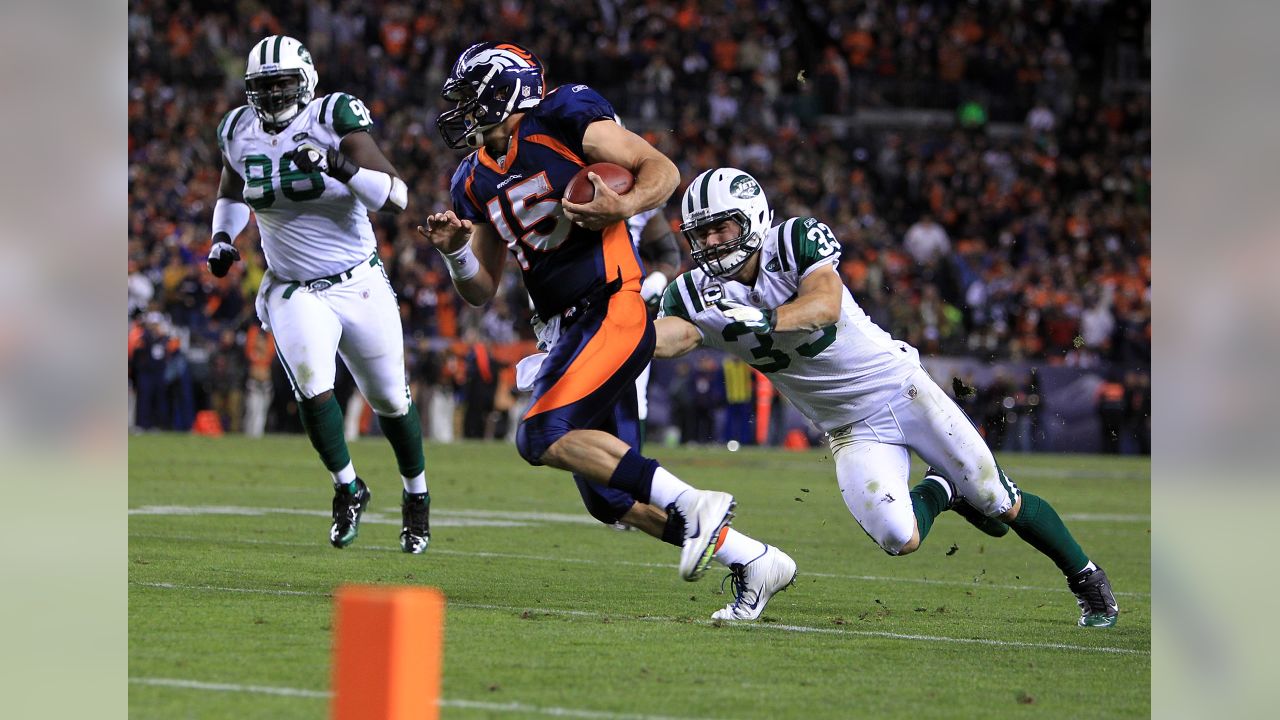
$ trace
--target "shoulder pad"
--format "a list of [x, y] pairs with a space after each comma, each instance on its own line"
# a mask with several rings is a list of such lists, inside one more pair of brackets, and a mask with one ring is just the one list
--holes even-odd
[[331, 127], [340, 138], [352, 132], [370, 129], [374, 123], [367, 108], [361, 100], [348, 94], [339, 92], [327, 95], [320, 101], [320, 109], [317, 117], [318, 123]]
[[219, 149], [224, 152], [228, 143], [233, 140], [247, 115], [251, 121], [254, 116], [248, 105], [243, 105], [229, 111], [224, 115], [217, 128], [217, 137]]

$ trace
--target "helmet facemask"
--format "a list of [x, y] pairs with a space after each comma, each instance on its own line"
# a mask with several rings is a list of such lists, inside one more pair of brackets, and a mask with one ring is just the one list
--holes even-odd
[[[699, 217], [682, 224], [681, 230], [690, 245], [692, 259], [709, 275], [727, 279], [733, 277], [761, 247], [763, 239], [759, 232], [746, 232], [752, 225], [742, 209], [732, 208], [720, 212]], [[739, 225], [739, 233], [736, 238], [711, 246], [705, 245], [702, 235], [726, 219]]]
[[455, 107], [440, 114], [435, 122], [447, 146], [454, 149], [479, 148], [484, 144], [484, 132], [504, 121], [514, 112], [537, 106], [543, 95], [542, 65], [531, 53], [511, 44], [480, 43], [463, 52], [440, 92], [445, 100], [455, 103]]
[[285, 70], [276, 72], [246, 77], [246, 98], [264, 125], [279, 127], [288, 124], [303, 108], [310, 100], [305, 76], [301, 70]]
[[273, 35], [262, 39], [250, 50], [247, 60], [245, 77], [246, 99], [264, 126], [270, 131], [278, 131], [292, 122], [312, 100], [318, 84], [318, 77], [309, 52], [297, 39], [281, 35]]
[[[709, 275], [729, 279], [739, 274], [749, 261], [762, 247], [772, 219], [772, 213], [759, 183], [745, 171], [725, 167], [706, 171], [694, 178], [686, 189], [681, 204], [682, 223], [681, 230], [690, 246], [692, 259]], [[712, 228], [726, 221], [735, 222], [739, 229], [736, 237], [709, 246], [705, 241]]]

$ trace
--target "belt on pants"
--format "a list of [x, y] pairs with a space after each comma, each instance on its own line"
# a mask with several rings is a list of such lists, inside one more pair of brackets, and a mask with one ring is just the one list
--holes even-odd
[[[571, 325], [588, 309], [607, 303], [610, 297], [619, 291], [623, 284], [620, 274], [617, 278], [599, 287], [588, 293], [573, 304], [562, 310], [551, 314], [551, 317], [560, 316], [562, 327], [566, 328]], [[535, 312], [533, 319], [535, 326], [542, 321]]]
[[351, 278], [355, 271], [366, 265], [372, 267], [381, 264], [379, 255], [375, 251], [367, 261], [359, 263], [346, 270], [336, 274], [324, 277], [301, 281], [293, 281], [289, 282], [283, 294], [283, 299], [289, 299], [294, 292], [304, 286], [313, 291], [322, 291]]

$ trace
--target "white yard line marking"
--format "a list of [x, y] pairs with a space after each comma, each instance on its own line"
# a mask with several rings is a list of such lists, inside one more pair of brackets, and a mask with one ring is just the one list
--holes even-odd
[[[440, 699], [439, 706], [495, 712], [504, 712], [590, 719], [595, 720], [698, 720], [694, 718], [676, 718], [672, 717], [634, 714], [624, 714], [558, 707], [541, 707], [518, 703], [497, 703], [455, 699]], [[330, 691], [311, 690], [276, 686], [263, 686], [205, 682], [181, 679], [148, 677], [129, 677], [130, 684], [193, 690], [275, 695], [279, 696], [327, 699], [333, 695]]]
[[[773, 623], [729, 623], [728, 626], [745, 630], [766, 630], [846, 636], [856, 636], [938, 643], [971, 644], [1005, 647], [1060, 650], [1150, 656], [1150, 650], [1099, 646], [1083, 646], [1058, 643], [1039, 643], [990, 639], [919, 635], [892, 632], [790, 625]], [[689, 620], [668, 616], [644, 616], [632, 617], [625, 614], [614, 614], [589, 611], [531, 607], [526, 608], [489, 604], [459, 602], [450, 600], [447, 605], [458, 608], [600, 619], [604, 618], [670, 622]], [[152, 588], [290, 596], [330, 597], [329, 592], [186, 585], [180, 584], [130, 581], [131, 585]], [[693, 620], [692, 624], [716, 627], [727, 624], [709, 620]]]
[[[1054, 588], [1035, 586], [930, 579], [813, 572], [802, 570], [803, 576], [870, 582], [901, 583], [940, 586], [1052, 593], [1063, 593], [1067, 591], [1065, 586]], [[434, 554], [482, 558], [500, 558], [527, 561], [555, 562], [571, 564], [621, 566], [666, 569], [672, 568], [675, 564], [617, 560], [604, 561], [593, 559], [497, 552], [452, 550], [433, 545], [427, 552]], [[323, 544], [313, 543], [236, 538], [232, 539], [203, 537], [187, 535], [159, 535], [138, 533], [129, 536], [136, 538], [282, 546], [289, 547], [313, 547], [324, 548]], [[346, 549], [350, 551], [401, 551], [398, 547], [371, 545], [356, 545]], [[1116, 596], [1150, 598], [1150, 592], [1126, 591], [1115, 591]]]
[[[558, 523], [584, 525], [600, 525], [597, 521], [587, 515], [543, 512], [522, 512], [470, 509], [433, 509], [432, 516], [433, 523], [440, 519], [446, 524], [453, 522], [458, 525], [523, 527], [535, 523]], [[212, 515], [249, 516], [254, 517], [277, 514], [330, 518], [330, 511], [305, 509], [218, 505], [147, 505], [128, 509], [129, 516], [189, 516]], [[1064, 519], [1082, 522], [1149, 523], [1152, 516], [1146, 514], [1068, 513], [1062, 515]], [[380, 524], [399, 524], [398, 508], [389, 507], [381, 512], [370, 510], [364, 517], [364, 521]]]

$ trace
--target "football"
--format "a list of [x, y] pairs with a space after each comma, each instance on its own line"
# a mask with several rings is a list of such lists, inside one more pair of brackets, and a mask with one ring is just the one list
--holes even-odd
[[587, 176], [589, 172], [594, 172], [615, 192], [619, 194], [625, 194], [630, 191], [634, 183], [634, 178], [630, 171], [623, 167], [616, 164], [605, 162], [601, 162], [586, 166], [573, 176], [566, 187], [563, 195], [564, 199], [577, 204], [587, 203], [594, 199], [595, 187]]

